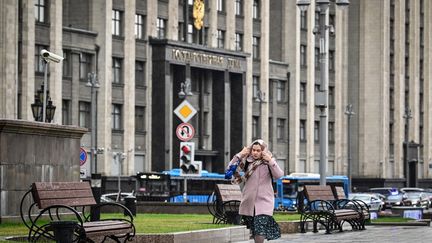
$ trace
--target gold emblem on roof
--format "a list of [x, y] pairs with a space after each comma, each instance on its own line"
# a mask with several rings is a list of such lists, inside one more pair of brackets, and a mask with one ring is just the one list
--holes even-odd
[[193, 8], [193, 12], [194, 24], [195, 28], [199, 30], [202, 28], [203, 24], [203, 20], [205, 13], [205, 7], [204, 0], [194, 0]]

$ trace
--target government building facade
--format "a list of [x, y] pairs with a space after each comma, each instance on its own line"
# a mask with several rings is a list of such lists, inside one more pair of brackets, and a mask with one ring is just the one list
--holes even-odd
[[[254, 139], [261, 138], [268, 142], [271, 150], [285, 173], [300, 172], [319, 173], [320, 155], [320, 109], [314, 105], [316, 94], [320, 87], [320, 43], [316, 28], [319, 24], [319, 10], [313, 0], [307, 11], [300, 11], [295, 0], [67, 0], [60, 1], [47, 0], [1, 0], [0, 5], [0, 118], [34, 120], [32, 106], [44, 80], [44, 64], [39, 53], [44, 49], [65, 57], [61, 63], [50, 62], [48, 66], [47, 86], [52, 103], [57, 108], [52, 123], [89, 128], [82, 140], [82, 148], [98, 153], [81, 167], [85, 178], [96, 172], [106, 176], [130, 176], [140, 172], [161, 171], [179, 167], [180, 141], [176, 135], [176, 128], [182, 122], [173, 111], [186, 99], [197, 112], [188, 122], [194, 127], [195, 160], [202, 162], [203, 169], [221, 173], [233, 155]], [[424, 0], [351, 0], [347, 9], [339, 9], [332, 0], [325, 18], [328, 43], [324, 48], [328, 54], [328, 154], [327, 175], [346, 175], [350, 161], [354, 186], [404, 185], [432, 187], [432, 94], [431, 79], [432, 2]], [[92, 148], [91, 139], [92, 130], [96, 136]], [[92, 115], [97, 121], [92, 127]], [[92, 97], [95, 102], [92, 114]]]

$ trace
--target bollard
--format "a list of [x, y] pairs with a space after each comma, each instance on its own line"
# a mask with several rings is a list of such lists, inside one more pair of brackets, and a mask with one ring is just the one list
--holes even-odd
[[[125, 207], [129, 209], [133, 216], [136, 216], [136, 197], [131, 195], [128, 196], [124, 198], [125, 203]], [[124, 214], [125, 216], [127, 215], [126, 210], [125, 210]]]
[[73, 241], [74, 231], [77, 226], [77, 223], [73, 221], [54, 221], [50, 223], [50, 224], [53, 229], [54, 233], [54, 237], [56, 241], [56, 243], [72, 243]]

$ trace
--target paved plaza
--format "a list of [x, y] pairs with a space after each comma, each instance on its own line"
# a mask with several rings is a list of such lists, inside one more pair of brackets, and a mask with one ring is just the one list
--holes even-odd
[[[283, 234], [281, 239], [268, 242], [278, 242], [301, 243], [323, 243], [344, 242], [361, 243], [366, 242], [385, 243], [389, 242], [394, 243], [405, 243], [409, 242], [414, 243], [421, 243], [432, 242], [432, 227], [422, 226], [367, 226], [367, 230], [363, 231], [354, 231], [348, 230], [341, 233], [338, 232], [330, 234], [326, 234], [322, 231], [315, 233], [310, 232], [303, 234], [299, 233], [293, 234]], [[253, 240], [238, 242], [236, 243], [252, 243]]]

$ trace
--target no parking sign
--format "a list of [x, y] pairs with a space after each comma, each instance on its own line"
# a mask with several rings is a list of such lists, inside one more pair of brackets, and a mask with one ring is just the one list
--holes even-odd
[[82, 148], [80, 148], [80, 166], [82, 166], [86, 163], [87, 159], [87, 152]]

